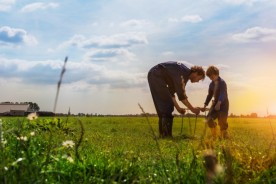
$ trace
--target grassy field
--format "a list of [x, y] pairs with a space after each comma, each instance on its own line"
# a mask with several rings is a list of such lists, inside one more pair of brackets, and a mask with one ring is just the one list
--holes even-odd
[[[210, 181], [214, 183], [276, 183], [276, 139], [276, 119], [257, 118], [259, 119], [237, 118], [229, 119], [229, 129], [230, 139], [211, 141], [208, 128], [205, 135], [205, 124], [203, 119], [184, 118], [182, 128], [182, 118], [175, 118], [173, 129], [174, 139], [154, 139], [157, 134], [157, 118], [151, 117], [148, 122], [145, 117], [84, 117], [78, 118], [74, 117], [64, 118], [40, 118], [31, 121], [21, 117], [16, 118], [2, 117], [0, 129], [0, 183], [133, 183], [204, 183], [208, 181], [209, 172], [204, 155], [206, 151], [211, 149], [215, 152], [219, 170]], [[151, 131], [152, 126], [155, 136]]]

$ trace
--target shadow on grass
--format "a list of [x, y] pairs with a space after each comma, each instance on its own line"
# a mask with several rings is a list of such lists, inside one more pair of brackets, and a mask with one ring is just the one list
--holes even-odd
[[179, 135], [177, 135], [172, 138], [173, 141], [190, 140], [199, 140], [199, 138], [195, 136], [191, 135], [181, 134]]

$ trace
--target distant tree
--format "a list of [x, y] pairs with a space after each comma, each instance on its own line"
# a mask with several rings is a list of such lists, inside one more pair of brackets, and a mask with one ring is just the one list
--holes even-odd
[[40, 108], [37, 103], [29, 102], [28, 103], [30, 106], [30, 110], [33, 111], [39, 111], [40, 109]]
[[251, 113], [250, 117], [253, 118], [257, 118], [258, 117], [257, 113]]

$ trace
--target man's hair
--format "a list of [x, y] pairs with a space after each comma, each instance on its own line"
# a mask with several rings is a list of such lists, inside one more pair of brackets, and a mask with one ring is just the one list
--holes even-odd
[[205, 73], [204, 69], [200, 66], [193, 66], [192, 68], [191, 66], [191, 71], [192, 73], [196, 72], [199, 76], [202, 76], [202, 81], [205, 77]]
[[216, 67], [212, 65], [213, 66], [209, 66], [206, 72], [206, 74], [209, 78], [211, 75], [219, 75], [219, 69]]

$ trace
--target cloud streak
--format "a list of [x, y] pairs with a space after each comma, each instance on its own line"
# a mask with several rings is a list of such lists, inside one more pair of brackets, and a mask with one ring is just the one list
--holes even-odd
[[0, 3], [0, 12], [8, 12], [15, 3], [15, 0], [1, 0]]
[[116, 35], [109, 36], [105, 36], [90, 38], [86, 38], [85, 36], [81, 35], [76, 35], [74, 36], [69, 40], [60, 45], [59, 48], [64, 48], [72, 46], [74, 46], [85, 49], [96, 48], [104, 48], [108, 49], [113, 48], [121, 48], [130, 47], [134, 45], [141, 44], [147, 44], [148, 42], [147, 38], [145, 33], [141, 32], [127, 32], [129, 33], [114, 34]]
[[[146, 85], [146, 73], [132, 73], [120, 70], [115, 70], [106, 66], [96, 64], [83, 61], [81, 62], [68, 62], [66, 75], [64, 78], [64, 83], [71, 84], [80, 82], [85, 83], [91, 85], [103, 86], [107, 86], [111, 88], [132, 88], [141, 87]], [[56, 85], [59, 75], [61, 69], [64, 61], [51, 60], [41, 61], [28, 61], [16, 59], [11, 60], [3, 58], [0, 58], [1, 69], [0, 70], [0, 79], [4, 79], [12, 80], [16, 75], [18, 79], [21, 79], [16, 82], [28, 84], [45, 85], [43, 84]]]
[[234, 34], [232, 37], [235, 41], [242, 42], [265, 42], [276, 41], [276, 29], [265, 28], [261, 27], [252, 27], [241, 33]]
[[35, 2], [37, 3], [32, 3], [25, 6], [21, 9], [21, 12], [26, 13], [37, 11], [42, 10], [57, 8], [60, 5], [57, 3], [49, 3]]
[[37, 43], [37, 41], [35, 37], [27, 33], [28, 32], [22, 29], [13, 28], [6, 26], [2, 26], [4, 27], [0, 27], [0, 45], [16, 45], [21, 44], [32, 45], [36, 45]]
[[203, 19], [198, 15], [188, 15], [184, 16], [180, 18], [171, 18], [170, 17], [169, 22], [182, 22], [193, 23], [197, 23], [202, 21]]

